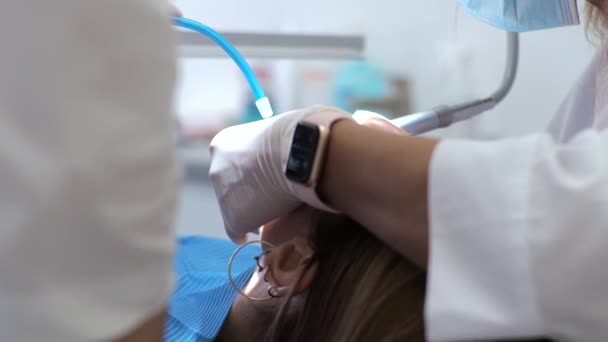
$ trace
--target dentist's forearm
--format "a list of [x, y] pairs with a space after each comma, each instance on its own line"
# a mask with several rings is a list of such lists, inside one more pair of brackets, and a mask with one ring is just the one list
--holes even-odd
[[329, 204], [361, 223], [369, 229], [379, 238], [403, 255], [424, 268], [427, 264], [429, 243], [428, 238], [429, 221], [428, 214], [428, 179], [431, 156], [438, 142], [431, 139], [393, 135], [371, 128], [361, 126], [351, 121], [343, 120], [333, 126], [323, 178], [319, 190]]

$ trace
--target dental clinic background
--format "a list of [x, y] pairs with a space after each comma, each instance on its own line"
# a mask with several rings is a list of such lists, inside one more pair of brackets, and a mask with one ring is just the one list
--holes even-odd
[[[505, 33], [483, 24], [468, 16], [454, 1], [436, 0], [414, 1], [376, 0], [309, 0], [304, 2], [291, 0], [223, 1], [178, 0], [173, 2], [192, 19], [199, 20], [223, 32], [357, 35], [364, 37], [366, 62], [343, 60], [295, 60], [255, 59], [249, 60], [272, 101], [277, 113], [321, 103], [344, 107], [369, 107], [390, 117], [429, 110], [440, 103], [449, 104], [487, 95], [497, 87], [502, 78], [506, 54]], [[252, 120], [251, 96], [243, 76], [228, 58], [180, 58], [180, 79], [175, 108], [176, 141], [179, 145], [186, 175], [182, 191], [182, 200], [178, 223], [178, 232], [184, 234], [193, 233], [225, 237], [222, 221], [212, 188], [207, 179], [209, 164], [207, 146], [212, 136], [224, 127]], [[431, 134], [442, 136], [482, 139], [495, 139], [534, 132], [544, 128], [566, 94], [592, 56], [595, 48], [592, 41], [585, 40], [585, 25], [528, 33], [521, 36], [520, 69], [512, 92], [496, 109], [477, 118]]]

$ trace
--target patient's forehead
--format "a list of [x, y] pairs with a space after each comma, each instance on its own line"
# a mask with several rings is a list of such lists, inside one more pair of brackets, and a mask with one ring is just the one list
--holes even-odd
[[275, 220], [268, 224], [262, 229], [261, 238], [264, 241], [275, 245], [279, 245], [296, 237], [300, 237], [306, 239], [310, 236], [312, 229], [316, 226], [320, 212], [315, 209], [307, 206], [302, 206], [288, 215]]

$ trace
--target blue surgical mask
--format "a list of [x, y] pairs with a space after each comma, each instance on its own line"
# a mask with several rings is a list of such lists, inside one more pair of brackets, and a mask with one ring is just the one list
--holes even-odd
[[579, 15], [576, 0], [457, 0], [469, 14], [481, 21], [501, 29], [512, 32], [523, 32], [579, 24]]
[[[200, 237], [185, 237], [180, 239], [174, 264], [177, 282], [175, 291], [171, 298], [169, 306], [169, 316], [165, 330], [165, 340], [169, 342], [209, 342], [215, 340], [221, 329], [229, 313], [237, 294], [230, 284], [227, 273], [227, 268], [231, 254], [238, 247], [230, 241]], [[232, 265], [232, 274], [235, 281], [240, 288], [244, 287], [252, 276], [256, 264], [254, 257], [261, 253], [261, 249], [251, 246], [242, 250]]]

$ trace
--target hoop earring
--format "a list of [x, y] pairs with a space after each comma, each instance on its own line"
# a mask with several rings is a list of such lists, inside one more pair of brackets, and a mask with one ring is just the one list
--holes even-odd
[[[273, 244], [259, 240], [255, 241], [251, 241], [239, 247], [235, 250], [231, 256], [228, 266], [228, 275], [230, 283], [234, 290], [244, 297], [252, 301], [265, 301], [280, 297], [278, 287], [272, 285], [268, 290], [269, 297], [264, 298], [258, 297], [253, 297], [246, 294], [244, 292], [236, 283], [232, 276], [232, 266], [235, 259], [239, 252], [240, 252], [246, 247], [250, 245], [259, 243], [259, 244], [267, 246], [271, 248], [276, 248]], [[259, 257], [255, 259], [256, 261], [256, 265], [261, 271], [264, 268], [260, 266]], [[268, 253], [262, 253], [262, 255], [266, 255]]]
[[280, 295], [279, 290], [277, 286], [270, 286], [268, 290], [268, 295], [269, 293], [270, 298], [276, 298], [280, 297]]

